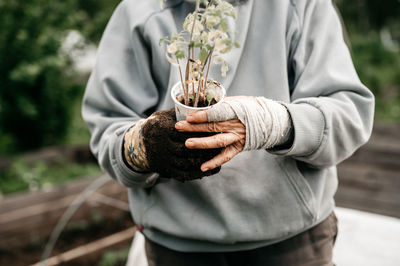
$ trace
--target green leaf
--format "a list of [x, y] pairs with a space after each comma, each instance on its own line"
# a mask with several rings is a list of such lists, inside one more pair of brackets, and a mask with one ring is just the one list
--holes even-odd
[[203, 48], [202, 48], [199, 54], [199, 59], [202, 63], [203, 64], [204, 64], [208, 56], [208, 54], [207, 49]]
[[223, 42], [226, 46], [227, 45], [231, 46], [232, 44], [232, 40], [230, 39], [224, 39]]
[[213, 48], [211, 45], [207, 44], [206, 43], [206, 47], [210, 52]]
[[230, 14], [230, 15], [233, 19], [237, 19], [237, 9], [233, 9]]
[[177, 40], [178, 36], [178, 34], [176, 33], [172, 33], [171, 37], [171, 41]]
[[195, 44], [195, 46], [196, 48], [201, 47], [205, 46], [204, 45], [203, 43], [199, 43]]
[[210, 104], [211, 102], [214, 97], [212, 95], [208, 94], [206, 97], [207, 100]]
[[195, 46], [195, 42], [193, 41], [191, 41], [189, 45], [189, 48], [193, 48]]
[[225, 19], [221, 19], [220, 25], [219, 26], [220, 30], [226, 33], [228, 30], [228, 28], [227, 23]]
[[162, 38], [159, 40], [159, 45], [160, 47], [162, 43], [169, 40], [168, 36], [166, 36]]
[[233, 46], [228, 46], [219, 52], [223, 53], [221, 54], [228, 53], [230, 50], [231, 52], [232, 47]]
[[185, 54], [183, 50], [179, 50], [176, 52], [175, 53], [176, 58], [180, 59], [185, 58]]
[[205, 91], [206, 95], [206, 98], [209, 103], [211, 103], [212, 99], [214, 99], [215, 95], [213, 90], [206, 89], [208, 90]]
[[241, 47], [239, 43], [238, 42], [234, 42], [234, 46], [237, 48], [240, 48]]

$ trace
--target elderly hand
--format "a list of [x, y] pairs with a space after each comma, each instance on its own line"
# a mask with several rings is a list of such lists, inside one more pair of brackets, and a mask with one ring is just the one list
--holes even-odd
[[206, 171], [219, 166], [227, 162], [243, 150], [269, 149], [286, 142], [289, 138], [291, 130], [291, 122], [289, 114], [285, 106], [277, 102], [261, 97], [238, 96], [236, 97], [228, 97], [220, 104], [205, 111], [199, 111], [192, 114], [187, 117], [186, 121], [180, 121], [175, 126], [178, 131], [183, 132], [220, 132], [221, 134], [200, 138], [189, 138], [185, 144], [188, 149], [205, 149], [224, 148], [221, 153], [201, 165], [201, 170]]
[[176, 128], [178, 131], [193, 132], [219, 132], [222, 134], [217, 134], [209, 137], [199, 138], [191, 138], [185, 141], [186, 147], [190, 149], [205, 149], [224, 148], [221, 153], [216, 156], [212, 159], [206, 162], [201, 165], [201, 170], [206, 171], [215, 168], [232, 159], [236, 155], [243, 150], [245, 143], [246, 129], [242, 122], [238, 120], [231, 120], [219, 122], [208, 122], [207, 112], [203, 111], [199, 111], [188, 116], [187, 120], [176, 123]]

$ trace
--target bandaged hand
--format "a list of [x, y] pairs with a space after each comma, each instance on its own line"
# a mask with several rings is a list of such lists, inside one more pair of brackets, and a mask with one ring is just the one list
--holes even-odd
[[206, 172], [204, 172], [199, 168], [203, 163], [211, 159], [221, 152], [221, 149], [200, 150], [188, 149], [185, 145], [185, 141], [190, 138], [196, 138], [208, 136], [216, 133], [188, 133], [178, 132], [175, 128], [176, 119], [174, 109], [163, 111], [159, 111], [152, 114], [149, 118], [140, 120], [125, 133], [124, 140], [124, 153], [126, 161], [133, 170], [138, 171], [149, 171], [159, 173], [161, 177], [169, 178], [173, 178], [180, 181], [186, 181], [200, 178], [214, 174], [220, 171], [220, 167]]
[[205, 111], [199, 111], [188, 116], [186, 121], [177, 122], [176, 127], [179, 132], [218, 132], [222, 133], [213, 136], [201, 138], [191, 138], [186, 141], [186, 147], [190, 149], [208, 149], [223, 148], [222, 152], [211, 160], [202, 164], [201, 169], [205, 171], [218, 167], [230, 160], [239, 153], [244, 150], [270, 149], [283, 144], [289, 140], [292, 127], [291, 118], [286, 108], [283, 104], [261, 97], [238, 96], [234, 97], [228, 97], [220, 104], [212, 108]]

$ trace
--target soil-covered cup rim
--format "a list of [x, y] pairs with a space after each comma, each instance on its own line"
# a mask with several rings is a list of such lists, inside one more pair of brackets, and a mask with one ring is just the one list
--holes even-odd
[[221, 93], [219, 101], [212, 105], [203, 107], [194, 107], [185, 105], [178, 101], [176, 98], [179, 92], [183, 94], [183, 90], [181, 84], [181, 82], [178, 82], [172, 87], [170, 96], [174, 102], [176, 115], [176, 119], [177, 121], [181, 121], [186, 120], [186, 119], [188, 115], [197, 111], [206, 110], [210, 109], [224, 101], [226, 95], [226, 91], [225, 87], [218, 83], [218, 87], [221, 89]]
[[[221, 88], [222, 92], [222, 95], [220, 100], [214, 104], [209, 106], [203, 107], [194, 107], [183, 104], [176, 99], [176, 94], [174, 93], [176, 89], [178, 86], [182, 87], [181, 82], [177, 82], [172, 88], [170, 93], [171, 97], [175, 104], [184, 108], [192, 110], [206, 110], [211, 108], [219, 104], [223, 101], [226, 96], [226, 91], [225, 87], [221, 84], [217, 85]], [[181, 89], [182, 91], [182, 88]]]

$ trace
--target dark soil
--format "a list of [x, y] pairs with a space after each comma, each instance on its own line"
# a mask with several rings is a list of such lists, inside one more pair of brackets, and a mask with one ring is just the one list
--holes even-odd
[[143, 128], [143, 134], [147, 157], [150, 167], [152, 171], [160, 173], [162, 177], [170, 178], [174, 178], [180, 181], [187, 181], [200, 178], [218, 173], [221, 167], [205, 172], [200, 171], [200, 166], [205, 162], [211, 159], [221, 152], [223, 149], [187, 149], [184, 142], [189, 138], [198, 137], [204, 137], [213, 135], [216, 133], [186, 133], [178, 132], [175, 128], [176, 118], [174, 108], [166, 111], [160, 111], [155, 113], [156, 117], [148, 121]]

